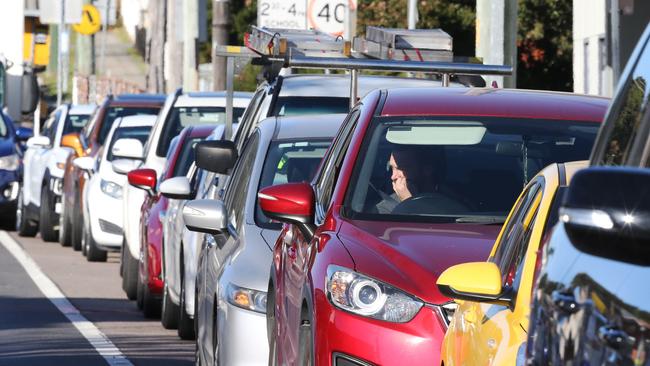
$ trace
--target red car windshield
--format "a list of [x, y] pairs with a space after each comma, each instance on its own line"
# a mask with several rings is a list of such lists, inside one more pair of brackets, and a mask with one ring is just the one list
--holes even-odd
[[363, 143], [344, 203], [344, 215], [354, 219], [402, 221], [502, 223], [521, 190], [535, 174], [550, 163], [588, 159], [599, 125], [591, 122], [558, 121], [533, 119], [511, 119], [491, 117], [470, 117], [402, 119], [390, 117], [377, 117], [372, 123]]

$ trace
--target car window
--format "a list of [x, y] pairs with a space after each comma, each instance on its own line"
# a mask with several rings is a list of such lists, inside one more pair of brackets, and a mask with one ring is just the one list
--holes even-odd
[[640, 157], [630, 154], [636, 137], [640, 129], [640, 123], [647, 108], [650, 89], [650, 47], [646, 45], [633, 70], [613, 102], [608, 116], [614, 116], [607, 121], [598, 144], [595, 149], [593, 164], [613, 166], [639, 164], [634, 161], [629, 161], [630, 157], [635, 160]]
[[0, 113], [0, 137], [6, 137], [8, 133], [8, 129], [4, 114], [2, 113]]
[[[168, 151], [170, 142], [172, 138], [180, 133], [184, 127], [202, 125], [216, 125], [225, 124], [226, 116], [225, 111], [225, 107], [212, 107], [200, 106], [198, 107], [174, 107], [171, 111], [164, 125], [156, 152], [159, 157], [164, 157]], [[233, 121], [238, 120], [244, 112], [244, 108], [233, 108]]]
[[140, 126], [138, 127], [121, 127], [115, 130], [112, 138], [108, 147], [107, 157], [106, 160], [109, 161], [113, 161], [114, 157], [112, 151], [113, 146], [118, 139], [127, 138], [131, 138], [136, 139], [143, 143], [145, 142], [149, 135], [152, 127], [150, 126]]
[[53, 117], [46, 125], [46, 127], [42, 133], [43, 135], [48, 137], [50, 140], [50, 144], [53, 144], [55, 142], [56, 132], [58, 128], [58, 125], [59, 121], [62, 111], [63, 110], [59, 109], [54, 112], [54, 116]]
[[238, 129], [233, 140], [239, 148], [243, 143], [248, 134], [249, 131], [252, 131], [251, 127], [253, 118], [256, 114], [266, 94], [266, 88], [261, 86], [255, 94], [252, 99], [242, 116], [240, 124]]
[[230, 179], [226, 192], [225, 203], [226, 210], [228, 214], [229, 225], [237, 231], [243, 223], [245, 202], [248, 190], [247, 188], [259, 145], [259, 133], [254, 133], [245, 146], [243, 151], [233, 171], [232, 179]]
[[505, 287], [517, 287], [518, 283], [517, 279], [517, 275], [522, 266], [530, 237], [542, 196], [542, 177], [540, 181], [533, 184], [523, 193], [520, 199], [504, 229], [499, 241], [494, 255], [491, 259], [500, 269], [502, 276], [502, 285]]
[[113, 124], [118, 118], [123, 117], [137, 115], [157, 115], [161, 107], [109, 107], [99, 128], [100, 128], [97, 140], [101, 146], [103, 145]]
[[[314, 175], [322, 158], [330, 144], [331, 140], [315, 140], [298, 139], [292, 140], [273, 141], [268, 149], [263, 168], [258, 190], [267, 187], [280, 184], [288, 183], [311, 182]], [[272, 223], [264, 214], [258, 204], [256, 204], [255, 215], [255, 221], [258, 226], [276, 229], [280, 228], [280, 223]]]
[[274, 107], [273, 116], [280, 116], [305, 115], [316, 114], [347, 113], [350, 109], [348, 97], [313, 97], [291, 96], [289, 97], [278, 97]]
[[351, 137], [360, 115], [359, 110], [353, 110], [343, 123], [332, 145], [323, 161], [320, 175], [316, 184], [316, 220], [317, 224], [321, 223], [330, 205], [335, 183], [338, 177], [338, 170], [347, 150]]
[[66, 118], [62, 135], [63, 136], [70, 133], [76, 133], [81, 131], [85, 126], [88, 122], [91, 116], [83, 114], [68, 114]]
[[489, 117], [408, 118], [375, 117], [366, 133], [344, 203], [344, 215], [353, 218], [371, 220], [433, 222], [465, 222], [480, 220], [485, 222], [504, 220], [523, 187], [543, 168], [552, 163], [584, 159], [588, 157], [599, 126], [595, 123], [587, 122]]
[[204, 139], [204, 137], [197, 137], [193, 138], [190, 138], [186, 140], [182, 147], [182, 149], [174, 165], [174, 168], [172, 173], [172, 177], [186, 176], [192, 164], [195, 160], [194, 148], [196, 144]]

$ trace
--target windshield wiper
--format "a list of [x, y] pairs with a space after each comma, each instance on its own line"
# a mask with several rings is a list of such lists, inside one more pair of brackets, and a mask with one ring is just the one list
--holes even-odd
[[502, 216], [468, 216], [466, 217], [459, 217], [454, 221], [457, 223], [464, 223], [481, 224], [485, 225], [502, 224], [505, 222], [506, 218]]

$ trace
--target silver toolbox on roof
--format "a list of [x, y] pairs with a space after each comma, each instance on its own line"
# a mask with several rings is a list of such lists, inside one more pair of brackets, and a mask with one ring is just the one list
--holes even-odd
[[334, 37], [328, 34], [315, 30], [301, 30], [274, 28], [269, 28], [252, 26], [245, 40], [246, 46], [262, 56], [277, 57], [284, 57], [290, 48], [294, 54], [300, 54], [305, 56], [322, 57], [348, 57], [350, 54], [350, 43], [345, 41], [340, 37]]
[[371, 58], [387, 60], [420, 61], [428, 61], [453, 62], [453, 38], [447, 33], [440, 29], [419, 29], [411, 30], [405, 29], [373, 27], [371, 26], [367, 28], [365, 38], [358, 37], [354, 39], [353, 47], [354, 51]]

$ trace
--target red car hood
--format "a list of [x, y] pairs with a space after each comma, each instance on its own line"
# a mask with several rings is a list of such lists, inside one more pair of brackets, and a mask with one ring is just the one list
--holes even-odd
[[450, 266], [461, 263], [487, 260], [502, 225], [454, 224], [435, 224], [364, 221], [344, 221], [338, 234], [340, 239], [349, 252], [355, 264], [355, 270], [385, 282], [420, 298], [428, 303], [438, 304], [450, 301], [437, 290], [436, 281], [439, 275]]

